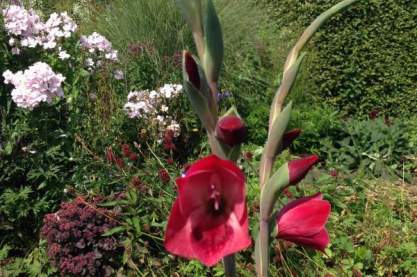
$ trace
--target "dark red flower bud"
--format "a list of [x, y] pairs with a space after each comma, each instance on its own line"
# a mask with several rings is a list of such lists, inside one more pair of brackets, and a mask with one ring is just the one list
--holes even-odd
[[129, 157], [131, 153], [130, 146], [127, 144], [123, 144], [121, 147], [123, 155], [126, 157]]
[[189, 80], [194, 86], [195, 88], [199, 90], [201, 87], [201, 83], [198, 68], [197, 64], [192, 56], [189, 52], [186, 52], [184, 56], [185, 62], [185, 66], [186, 72], [188, 76]]
[[371, 120], [375, 120], [379, 115], [379, 112], [376, 110], [371, 110], [373, 111], [369, 112], [369, 117]]
[[339, 176], [338, 175], [338, 171], [334, 169], [329, 172], [330, 176], [335, 177]]
[[168, 183], [170, 181], [170, 177], [168, 171], [165, 169], [160, 169], [158, 173], [160, 180], [164, 183]]
[[282, 141], [282, 149], [286, 149], [301, 133], [302, 130], [298, 128], [285, 133], [283, 136]]
[[163, 142], [163, 146], [165, 150], [169, 151], [171, 150], [175, 150], [175, 147], [176, 149], [173, 139], [174, 141], [174, 132], [171, 130], [166, 130], [164, 134]]
[[132, 161], [137, 161], [138, 159], [138, 155], [137, 154], [132, 152], [131, 154], [130, 152], [129, 159]]
[[286, 197], [289, 198], [293, 198], [293, 194], [290, 192], [288, 188], [285, 188], [283, 192]]
[[249, 151], [248, 151], [244, 153], [243, 156], [245, 160], [250, 161], [253, 159], [253, 153]]
[[116, 166], [120, 169], [123, 169], [125, 164], [124, 163], [123, 159], [119, 158], [116, 158], [115, 162]]
[[290, 184], [295, 184], [302, 180], [309, 171], [319, 160], [319, 159], [317, 155], [311, 155], [303, 158], [291, 161], [288, 163], [289, 177]]
[[169, 159], [166, 159], [167, 164], [171, 165], [174, 164], [174, 160], [171, 158], [167, 158]]
[[247, 129], [243, 121], [239, 116], [230, 115], [221, 118], [218, 122], [216, 128], [216, 137], [222, 142], [232, 147], [241, 143], [246, 139], [247, 133]]
[[106, 148], [106, 157], [107, 161], [111, 163], [115, 161], [116, 160], [115, 155], [111, 147], [107, 147], [109, 148]]

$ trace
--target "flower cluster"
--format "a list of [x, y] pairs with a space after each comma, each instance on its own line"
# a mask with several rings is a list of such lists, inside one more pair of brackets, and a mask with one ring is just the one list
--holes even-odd
[[44, 217], [44, 223], [41, 233], [43, 237], [47, 239], [48, 247], [48, 255], [53, 265], [57, 267], [62, 276], [106, 276], [111, 272], [114, 261], [114, 257], [120, 252], [121, 246], [117, 239], [111, 236], [102, 236], [105, 232], [117, 226], [117, 222], [113, 219], [116, 215], [105, 209], [95, 207], [100, 201], [97, 199], [91, 203], [87, 203], [81, 196], [69, 203], [62, 203], [60, 210], [55, 213], [49, 214]]
[[130, 118], [139, 118], [144, 119], [153, 124], [156, 124], [161, 135], [167, 130], [173, 131], [174, 137], [178, 137], [181, 131], [180, 126], [176, 120], [169, 114], [169, 101], [178, 96], [182, 90], [182, 86], [177, 84], [166, 84], [157, 90], [153, 90], [133, 91], [128, 94], [128, 100], [124, 107], [124, 109]]
[[105, 60], [113, 62], [118, 62], [118, 51], [113, 49], [111, 42], [97, 32], [93, 32], [90, 36], [81, 36], [80, 41], [81, 46], [89, 52], [89, 56], [86, 60], [86, 66], [91, 70], [95, 69], [101, 66]]
[[24, 71], [20, 71], [13, 73], [9, 70], [5, 71], [3, 74], [5, 84], [11, 84], [16, 87], [12, 90], [12, 99], [19, 107], [26, 108], [31, 110], [42, 102], [51, 103], [54, 97], [62, 97], [64, 96], [61, 84], [65, 79], [61, 74], [55, 74], [48, 64], [41, 62], [37, 62]]
[[5, 30], [10, 37], [8, 42], [12, 49], [12, 54], [20, 54], [20, 47], [24, 47], [33, 48], [39, 45], [45, 49], [51, 49], [56, 48], [60, 39], [70, 37], [74, 33], [77, 28], [76, 23], [70, 18], [66, 12], [60, 13], [52, 13], [47, 21], [43, 22], [33, 9], [26, 10], [25, 8], [17, 5], [11, 5], [1, 11], [3, 13]]

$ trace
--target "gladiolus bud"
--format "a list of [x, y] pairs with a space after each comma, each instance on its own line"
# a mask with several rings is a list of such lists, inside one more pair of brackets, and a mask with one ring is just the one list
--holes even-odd
[[318, 156], [314, 155], [311, 155], [306, 157], [288, 162], [289, 178], [289, 183], [291, 184], [295, 184], [302, 180], [309, 171], [319, 160]]
[[240, 117], [232, 115], [227, 115], [229, 116], [225, 116], [218, 121], [216, 128], [216, 137], [222, 142], [232, 147], [241, 143], [246, 139], [247, 133], [247, 129], [243, 121]]
[[323, 251], [329, 243], [329, 237], [325, 225], [330, 214], [331, 208], [330, 203], [327, 201], [322, 199], [322, 195], [319, 193], [309, 197], [298, 199], [287, 204], [277, 215], [276, 220], [278, 235], [277, 233], [278, 238], [304, 246], [310, 247], [317, 250]]
[[111, 163], [115, 161], [116, 159], [115, 155], [111, 147], [108, 147], [106, 150], [106, 157], [107, 161]]
[[285, 133], [283, 136], [282, 141], [282, 149], [286, 149], [301, 133], [301, 129], [299, 129], [297, 128]]
[[115, 162], [116, 166], [120, 169], [123, 169], [125, 164], [124, 163], [123, 159], [119, 158], [116, 158]]
[[160, 169], [158, 173], [160, 180], [164, 183], [168, 183], [170, 181], [170, 177], [168, 171], [164, 169]]
[[130, 146], [127, 144], [123, 144], [121, 147], [123, 155], [126, 157], [129, 157], [131, 153]]
[[185, 69], [188, 76], [189, 80], [193, 85], [196, 89], [200, 90], [201, 86], [201, 83], [199, 74], [198, 67], [194, 59], [190, 53], [188, 52], [187, 51], [184, 55], [185, 63]]
[[131, 161], [137, 161], [138, 159], [138, 155], [135, 153], [130, 153], [129, 158]]

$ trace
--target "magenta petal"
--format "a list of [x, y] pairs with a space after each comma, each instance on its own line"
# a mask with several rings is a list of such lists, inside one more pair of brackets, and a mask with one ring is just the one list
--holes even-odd
[[167, 251], [175, 255], [176, 255], [191, 259], [192, 258], [197, 258], [191, 246], [191, 224], [187, 220], [181, 213], [178, 198], [174, 203], [169, 218], [166, 230], [164, 242], [165, 247]]
[[202, 171], [212, 170], [218, 163], [222, 161], [220, 158], [215, 155], [210, 155], [197, 161], [190, 166], [187, 171], [186, 176], [190, 176], [196, 173], [198, 173]]
[[292, 236], [282, 237], [280, 238], [294, 243], [295, 243], [299, 245], [309, 247], [320, 251], [324, 251], [324, 249], [328, 246], [330, 239], [329, 241], [329, 236], [327, 231], [324, 227], [323, 229], [319, 231], [319, 232], [312, 236], [308, 237], [297, 236], [293, 237]]
[[205, 206], [208, 201], [209, 197], [210, 189], [210, 184], [219, 185], [220, 180], [218, 174], [208, 171], [198, 173], [191, 176], [187, 176], [182, 178], [183, 180], [177, 181], [178, 189], [178, 197], [182, 213], [187, 217], [195, 210]]
[[324, 200], [317, 200], [313, 199], [306, 202], [302, 203], [291, 209], [282, 214], [278, 220], [278, 236], [309, 236], [313, 235], [317, 233], [323, 228], [326, 223], [330, 213], [331, 207], [329, 202]]
[[294, 208], [301, 204], [314, 199], [319, 200], [321, 200], [323, 197], [321, 193], [320, 192], [316, 193], [316, 194], [298, 199], [292, 201], [288, 203], [281, 209], [276, 218], [277, 218], [277, 222], [281, 216], [289, 210]]
[[232, 213], [226, 223], [207, 230], [201, 230], [199, 225], [193, 228], [192, 243], [192, 247], [198, 259], [204, 264], [208, 266], [212, 266], [219, 262], [223, 257], [240, 251], [250, 246], [251, 240], [248, 231], [248, 225], [247, 214], [241, 223], [237, 218], [235, 214]]

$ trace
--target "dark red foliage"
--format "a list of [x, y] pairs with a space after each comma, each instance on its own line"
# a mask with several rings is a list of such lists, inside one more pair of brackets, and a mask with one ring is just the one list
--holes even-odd
[[97, 208], [96, 205], [100, 198], [94, 199], [91, 203], [87, 203], [82, 197], [78, 197], [71, 202], [61, 204], [61, 208], [56, 213], [48, 214], [44, 217], [41, 235], [47, 240], [48, 246], [47, 253], [52, 264], [57, 267], [62, 276], [107, 276], [111, 273], [113, 268], [118, 268], [117, 258], [122, 251], [122, 247], [117, 238], [113, 236], [103, 237], [102, 235], [107, 231], [119, 225], [114, 219], [116, 215], [110, 211], [103, 208]]
[[165, 169], [160, 169], [158, 173], [160, 180], [164, 183], [168, 183], [170, 181], [170, 177], [168, 171]]

